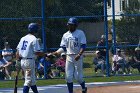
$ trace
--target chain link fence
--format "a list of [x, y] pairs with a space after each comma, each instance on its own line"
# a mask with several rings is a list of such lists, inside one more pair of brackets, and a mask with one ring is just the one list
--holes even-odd
[[[21, 37], [22, 37], [28, 33], [28, 24], [32, 22], [34, 22], [38, 23], [40, 27], [39, 32], [37, 36], [42, 39], [42, 19], [42, 4], [43, 0], [29, 0], [31, 1], [23, 0], [14, 0], [9, 2], [8, 0], [1, 0], [0, 3], [0, 11], [1, 9], [0, 16], [0, 36], [0, 61], [0, 79], [14, 79], [15, 75], [15, 54], [17, 45], [19, 42]], [[4, 61], [3, 58], [4, 56], [10, 58], [8, 61]]]
[[[77, 0], [68, 0], [61, 2], [61, 0], [51, 0], [45, 1], [45, 11], [42, 10], [43, 5], [42, 4], [43, 0], [29, 0], [31, 1], [23, 0], [15, 0], [9, 3], [9, 0], [1, 0], [0, 3], [1, 7], [0, 18], [0, 29], [1, 27], [0, 36], [1, 34], [0, 41], [0, 49], [2, 50], [4, 47], [4, 42], [9, 42], [11, 49], [15, 50], [18, 43], [21, 37], [27, 34], [27, 27], [30, 22], [35, 22], [39, 23], [41, 28], [37, 37], [41, 38], [43, 44], [47, 46], [47, 52], [51, 52], [59, 48], [60, 43], [62, 36], [67, 30], [67, 22], [69, 18], [74, 16], [78, 18], [79, 23], [78, 28], [83, 30], [85, 32], [87, 39], [87, 49], [84, 54], [84, 76], [87, 77], [96, 76], [122, 75], [123, 71], [118, 72], [117, 74], [112, 71], [112, 67], [113, 63], [112, 59], [113, 55], [119, 47], [125, 55], [127, 60], [128, 60], [131, 55], [135, 50], [138, 45], [140, 32], [139, 29], [139, 6], [140, 2], [137, 0], [121, 0], [118, 2], [119, 0], [82, 0], [81, 1]], [[103, 74], [100, 66], [98, 71], [95, 70], [96, 66], [93, 62], [93, 60], [95, 57], [98, 49], [102, 49], [106, 50], [105, 61], [109, 63], [104, 65], [104, 72]], [[97, 46], [97, 44], [101, 39], [102, 34], [105, 36], [105, 43], [101, 46]], [[54, 67], [51, 67], [53, 71], [51, 74], [55, 76], [59, 70]], [[130, 67], [132, 74], [139, 74], [136, 68]], [[44, 25], [45, 30], [46, 34], [46, 38], [45, 39], [42, 33], [42, 25]], [[52, 58], [52, 63], [54, 63], [57, 58]], [[42, 18], [42, 13], [45, 13], [45, 18]], [[62, 72], [62, 78], [64, 78], [64, 73]], [[45, 25], [41, 22], [44, 20], [45, 21]], [[47, 74], [52, 71], [48, 70]], [[127, 75], [131, 75], [127, 72], [126, 72]], [[45, 78], [43, 76], [38, 78]], [[39, 75], [37, 72], [37, 76]], [[21, 76], [22, 79], [22, 73]]]

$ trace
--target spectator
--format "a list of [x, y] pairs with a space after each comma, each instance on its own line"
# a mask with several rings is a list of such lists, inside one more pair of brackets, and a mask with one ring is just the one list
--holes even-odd
[[4, 45], [5, 48], [2, 50], [2, 54], [3, 58], [7, 64], [6, 68], [5, 71], [6, 69], [6, 74], [8, 79], [11, 79], [11, 75], [9, 74], [11, 74], [10, 69], [11, 63], [12, 65], [13, 52], [13, 51], [10, 47], [9, 43], [7, 42], [5, 42]]
[[97, 72], [97, 70], [100, 69], [101, 69], [101, 70], [104, 75], [105, 69], [105, 60], [104, 56], [102, 56], [100, 51], [96, 51], [96, 56], [93, 60], [93, 64], [95, 65], [95, 70], [94, 68], [96, 74]]
[[2, 54], [0, 52], [0, 80], [4, 80], [5, 76], [5, 69], [6, 63], [4, 59], [2, 58]]
[[40, 59], [37, 67], [37, 71], [39, 76], [36, 77], [40, 78], [43, 78], [44, 76], [44, 65], [45, 61], [46, 61], [44, 57]]
[[122, 54], [120, 49], [117, 49], [117, 54], [115, 56], [114, 54], [112, 59], [113, 61], [112, 70], [116, 75], [116, 71], [118, 74], [118, 70], [119, 72], [121, 67], [124, 75], [125, 73], [126, 75], [125, 67], [126, 69], [126, 60], [124, 56]]
[[130, 70], [130, 67], [135, 68], [137, 68], [140, 74], [140, 48], [138, 47], [136, 48], [135, 49], [135, 54], [133, 55], [132, 56], [128, 63], [128, 66]]
[[58, 76], [60, 76], [60, 72], [65, 72], [65, 68], [66, 58], [66, 54], [65, 53], [61, 53], [61, 57], [57, 60], [56, 61], [55, 65], [57, 69], [59, 72], [58, 71]]
[[47, 56], [40, 59], [39, 62], [37, 69], [38, 75], [39, 73], [39, 78], [44, 78], [44, 67], [46, 64], [47, 74], [47, 78], [53, 78], [53, 76], [51, 68], [52, 64], [51, 59], [52, 57], [48, 55]]
[[105, 45], [106, 47], [105, 39], [105, 35], [102, 35], [100, 40], [98, 41], [97, 46], [97, 50], [99, 50], [102, 56], [104, 56], [106, 59], [106, 52]]
[[136, 53], [134, 58], [135, 62], [140, 62], [140, 47], [136, 47], [138, 48], [135, 48], [135, 51]]

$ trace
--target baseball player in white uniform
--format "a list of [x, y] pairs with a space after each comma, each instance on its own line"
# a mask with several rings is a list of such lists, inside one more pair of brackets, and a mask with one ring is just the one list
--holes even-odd
[[86, 38], [84, 32], [82, 30], [76, 29], [78, 25], [78, 23], [77, 18], [73, 17], [69, 19], [67, 25], [69, 30], [65, 33], [64, 34], [61, 41], [60, 48], [56, 51], [51, 54], [57, 55], [65, 51], [67, 55], [66, 60], [65, 72], [66, 76], [65, 78], [66, 80], [69, 93], [73, 93], [73, 79], [74, 77], [81, 86], [82, 88], [82, 93], [87, 93], [87, 87], [85, 87], [85, 81], [83, 79], [83, 57], [82, 55], [86, 47]]
[[16, 57], [17, 59], [21, 59], [21, 66], [24, 71], [25, 79], [23, 90], [23, 93], [29, 93], [29, 89], [31, 86], [31, 88], [34, 93], [38, 93], [37, 87], [36, 84], [35, 69], [35, 56], [38, 55], [43, 55], [43, 52], [40, 52], [40, 47], [39, 43], [37, 39], [34, 35], [36, 32], [37, 34], [38, 28], [39, 28], [37, 23], [30, 23], [28, 27], [28, 34], [26, 36], [22, 37], [17, 47]]

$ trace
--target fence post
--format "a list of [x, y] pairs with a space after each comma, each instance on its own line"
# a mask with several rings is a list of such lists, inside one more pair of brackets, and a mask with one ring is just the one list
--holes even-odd
[[115, 4], [114, 0], [112, 0], [112, 26], [113, 36], [113, 40], [112, 38], [113, 42], [113, 54], [116, 54], [116, 37], [115, 24], [115, 6], [114, 2]]
[[107, 0], [104, 0], [104, 23], [105, 21], [104, 26], [106, 37], [106, 65], [107, 77], [111, 76], [110, 75], [110, 72], [109, 67], [110, 69], [109, 62], [109, 54], [108, 41], [108, 21], [107, 8]]
[[[46, 52], [46, 37], [45, 24], [45, 0], [42, 0], [41, 3], [42, 7], [41, 7], [42, 9], [41, 13], [42, 11], [42, 30], [43, 44], [43, 52]], [[44, 78], [48, 78], [47, 77], [46, 73], [47, 75], [46, 66], [44, 63]]]

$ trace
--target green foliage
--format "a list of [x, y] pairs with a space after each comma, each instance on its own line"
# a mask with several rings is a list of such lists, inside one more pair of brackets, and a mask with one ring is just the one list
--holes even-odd
[[[68, 0], [45, 0], [45, 12], [46, 18], [49, 16], [83, 16], [102, 15], [103, 13], [103, 7], [102, 0], [89, 0], [91, 1], [84, 0], [78, 1], [80, 0], [72, 0], [74, 1]], [[9, 0], [0, 0], [0, 6], [1, 4], [0, 11], [1, 9], [0, 16], [2, 18], [20, 18], [37, 17], [41, 17], [41, 0], [13, 0], [9, 2]], [[28, 20], [20, 20], [16, 21], [12, 19], [9, 21], [0, 21], [1, 22], [0, 25], [1, 29], [0, 34], [1, 32], [0, 43], [0, 47], [2, 50], [3, 46], [3, 42], [7, 41], [7, 40], [12, 43], [10, 43], [12, 48], [16, 48], [16, 46], [20, 38], [27, 33], [27, 25], [31, 22], [36, 22], [40, 23], [40, 20], [34, 20], [36, 19]], [[59, 47], [59, 44], [63, 33], [66, 32], [66, 23], [68, 19], [69, 18], [63, 18], [61, 19], [46, 19], [45, 21], [45, 25], [48, 25], [45, 27], [47, 40], [47, 47], [50, 48], [55, 47]], [[82, 19], [82, 20], [87, 21], [94, 21], [98, 19], [93, 18], [89, 18], [87, 19]], [[81, 19], [79, 20], [80, 21], [81, 21]], [[42, 35], [41, 33], [40, 36]], [[55, 39], [54, 37], [55, 34]]]
[[[139, 28], [140, 30], [140, 16], [136, 16], [132, 14], [138, 14], [140, 13], [139, 10], [140, 2], [137, 0], [129, 0], [129, 6], [125, 9], [124, 14], [127, 16], [123, 16], [122, 14], [122, 19], [120, 20], [116, 20], [116, 33], [119, 38], [120, 41], [125, 42], [129, 42], [131, 44], [138, 44], [139, 37], [140, 33]], [[131, 15], [133, 16], [128, 16], [127, 14]]]
[[[103, 15], [103, 0], [72, 0], [74, 1], [68, 0], [45, 0], [45, 13], [46, 17], [45, 22], [45, 28], [47, 40], [47, 47], [49, 48], [56, 47], [54, 48], [59, 47], [59, 44], [63, 33], [67, 31], [66, 25], [68, 18], [67, 16], [92, 16]], [[0, 16], [2, 18], [19, 18], [36, 17], [40, 17], [41, 15], [41, 0], [13, 0], [9, 2], [9, 0], [0, 0], [0, 11], [1, 9]], [[14, 21], [16, 20], [4, 21], [0, 21], [0, 25], [1, 29], [0, 34], [1, 34], [0, 41], [0, 46], [1, 50], [3, 47], [3, 43], [8, 37], [9, 43], [10, 41], [12, 45], [12, 49], [16, 47], [17, 43], [22, 36], [26, 34], [27, 29], [27, 25], [31, 22], [38, 22], [41, 26], [41, 19], [39, 20], [32, 19], [32, 20], [22, 20]], [[126, 16], [116, 23], [117, 28], [116, 29], [117, 34], [119, 37], [121, 41], [128, 41], [131, 43], [137, 43], [138, 41], [137, 39], [140, 32], [139, 29], [140, 18], [138, 17], [126, 17]], [[125, 13], [134, 14], [139, 13], [139, 4], [138, 0], [129, 0], [130, 7], [127, 7]], [[79, 21], [86, 22], [96, 22], [103, 21], [103, 17], [98, 16], [100, 17], [97, 18], [93, 17], [84, 18], [80, 18]], [[62, 16], [66, 18], [53, 19], [47, 18], [51, 16]], [[41, 31], [39, 34], [40, 38], [42, 36]]]
[[40, 4], [42, 3], [38, 2], [41, 0], [35, 0], [37, 2], [34, 2], [34, 0], [17, 0], [13, 0], [9, 2], [9, 0], [0, 0], [0, 6], [1, 4], [0, 11], [1, 9], [0, 16], [0, 17], [5, 18], [13, 18], [11, 17], [16, 18], [29, 17], [33, 17], [41, 15], [41, 11], [40, 6], [41, 8]]
[[131, 44], [138, 44], [138, 40], [140, 32], [139, 29], [140, 29], [139, 20], [140, 22], [140, 17], [133, 17], [135, 18], [130, 17], [126, 17], [121, 20], [116, 22], [116, 33], [120, 40], [120, 41], [125, 42], [129, 42]]
[[17, 21], [0, 21], [0, 29], [1, 27], [0, 36], [1, 34], [0, 41], [0, 49], [3, 49], [4, 48], [3, 43], [6, 41], [8, 41], [10, 45], [10, 46], [12, 49], [16, 49], [16, 47], [21, 37], [27, 34], [28, 32], [28, 28], [27, 30], [28, 24], [31, 22], [29, 21], [21, 21], [23, 22]]
[[[56, 0], [58, 1], [54, 0], [49, 0], [49, 2], [46, 2], [47, 6], [47, 10], [46, 14], [49, 16], [57, 16], [55, 15], [60, 16], [88, 16], [95, 15], [99, 15], [103, 14], [103, 7], [102, 0], [79, 0], [81, 1], [77, 0], [72, 0], [74, 1], [68, 0]], [[58, 7], [56, 8], [54, 10], [54, 7]]]
[[[0, 7], [1, 5], [0, 10], [1, 10], [0, 14], [0, 18], [7, 18], [4, 20], [5, 19], [1, 20], [0, 21], [0, 29], [1, 27], [0, 36], [1, 34], [0, 41], [0, 49], [3, 49], [4, 48], [3, 44], [6, 40], [7, 41], [10, 43], [11, 48], [15, 49], [21, 37], [25, 35], [26, 33], [27, 35], [27, 27], [30, 22], [34, 22], [37, 20], [23, 20], [25, 19], [17, 20], [13, 19], [15, 18], [19, 18], [36, 17], [41, 16], [41, 7], [40, 3], [41, 4], [40, 0], [36, 0], [36, 2], [33, 1], [35, 0], [11, 0], [13, 1], [5, 0], [0, 0]], [[38, 23], [40, 22], [38, 19]], [[10, 19], [7, 19], [8, 18]]]
[[129, 10], [133, 12], [134, 11], [136, 11], [140, 9], [140, 1], [138, 0], [129, 0], [129, 5], [128, 10]]

